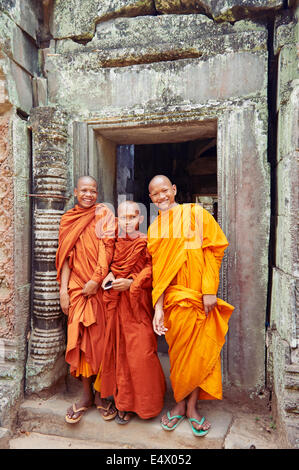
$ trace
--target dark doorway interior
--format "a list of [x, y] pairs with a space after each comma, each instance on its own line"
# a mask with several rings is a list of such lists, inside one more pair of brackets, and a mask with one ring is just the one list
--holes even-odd
[[163, 174], [169, 177], [172, 182], [178, 186], [177, 202], [181, 203], [198, 202], [206, 202], [204, 198], [213, 198], [213, 214], [217, 219], [217, 163], [216, 138], [212, 139], [198, 140], [175, 143], [132, 145], [119, 145], [117, 152], [117, 195], [123, 195], [140, 203], [146, 207], [148, 216], [150, 212], [150, 201], [148, 193], [148, 184], [151, 178], [158, 174]]
[[[180, 203], [200, 202], [217, 220], [217, 155], [216, 138], [208, 138], [182, 142], [132, 145], [118, 145], [117, 150], [117, 195], [143, 204], [146, 209], [147, 220], [140, 229], [145, 233], [150, 223], [150, 201], [148, 193], [148, 184], [152, 177], [158, 174], [164, 174], [177, 186], [178, 192], [176, 200]], [[167, 345], [163, 337], [158, 337], [158, 352], [167, 352]]]

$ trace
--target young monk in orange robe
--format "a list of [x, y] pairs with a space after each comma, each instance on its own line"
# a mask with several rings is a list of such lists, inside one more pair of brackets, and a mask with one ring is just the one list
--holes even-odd
[[66, 360], [70, 365], [70, 374], [81, 379], [83, 386], [83, 394], [80, 401], [67, 410], [66, 419], [67, 423], [75, 423], [80, 420], [84, 411], [95, 403], [105, 419], [114, 418], [116, 411], [111, 402], [107, 403], [100, 398], [98, 393], [94, 399], [92, 385], [99, 368], [102, 358], [104, 340], [105, 320], [102, 289], [98, 289], [109, 270], [109, 266], [113, 255], [115, 239], [115, 218], [111, 211], [103, 204], [96, 204], [98, 194], [96, 181], [91, 176], [80, 177], [74, 192], [78, 204], [61, 217], [58, 248], [56, 256], [57, 279], [60, 285], [60, 301], [62, 310], [68, 317]]
[[103, 282], [104, 287], [108, 281], [112, 280], [112, 288], [104, 293], [107, 321], [103, 361], [94, 388], [101, 392], [101, 396], [106, 397], [113, 395], [118, 412], [115, 420], [120, 424], [127, 424], [135, 412], [141, 419], [147, 419], [158, 415], [163, 407], [164, 394], [166, 389], [165, 378], [157, 353], [157, 340], [152, 327], [153, 312], [151, 296], [152, 278], [152, 272], [151, 259], [147, 251], [147, 236], [137, 230], [143, 218], [140, 214], [140, 209], [134, 201], [126, 201], [118, 207], [118, 223], [121, 231], [116, 242], [114, 257], [110, 268], [111, 272]]
[[216, 297], [219, 283], [219, 272], [224, 252], [228, 244], [226, 237], [213, 217], [198, 204], [188, 204], [180, 205], [175, 202], [176, 188], [164, 175], [158, 175], [152, 179], [149, 186], [150, 198], [160, 211], [158, 216], [149, 228], [148, 235], [148, 250], [152, 256], [153, 270], [153, 303], [155, 310], [153, 325], [155, 332], [159, 335], [164, 334], [169, 347], [170, 375], [176, 405], [162, 417], [162, 427], [166, 430], [173, 430], [187, 416], [195, 436], [206, 435], [211, 424], [197, 412], [197, 399], [222, 399], [221, 361], [220, 354], [228, 328], [228, 322], [234, 307]]

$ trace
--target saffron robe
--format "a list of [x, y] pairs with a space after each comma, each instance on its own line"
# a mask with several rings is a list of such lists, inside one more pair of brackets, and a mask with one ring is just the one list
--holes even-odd
[[217, 294], [219, 282], [219, 272], [224, 252], [228, 244], [227, 240], [219, 225], [209, 213], [198, 204], [184, 204], [175, 206], [168, 211], [160, 213], [148, 229], [148, 251], [152, 255], [153, 271], [153, 306], [164, 291], [164, 325], [168, 330], [165, 335], [169, 347], [170, 377], [175, 399], [178, 403], [199, 386], [199, 399], [222, 399], [221, 361], [220, 355], [228, 328], [228, 322], [234, 307], [217, 297], [217, 305], [206, 317], [203, 304], [203, 294]]
[[77, 205], [62, 216], [60, 224], [58, 248], [56, 256], [57, 282], [61, 283], [61, 272], [64, 262], [68, 260], [70, 271], [68, 290], [70, 301], [68, 316], [66, 357], [66, 362], [70, 364], [71, 375], [88, 377], [97, 374], [102, 358], [104, 340], [105, 318], [102, 290], [100, 286], [96, 294], [87, 297], [82, 294], [83, 287], [90, 279], [100, 284], [107, 274], [113, 255], [115, 240], [115, 218], [111, 211], [103, 204], [98, 204], [86, 209], [81, 208]]
[[116, 406], [119, 410], [134, 412], [144, 420], [158, 415], [163, 407], [164, 396], [166, 389], [165, 377], [157, 353], [157, 340], [152, 326], [153, 312], [151, 296], [152, 284], [152, 273], [151, 258], [147, 251], [147, 240], [145, 235], [139, 232], [135, 239], [129, 237], [123, 238], [119, 237], [116, 243], [114, 257], [110, 269], [116, 278], [132, 278], [133, 282], [128, 290], [120, 292], [112, 289], [105, 291], [104, 298], [107, 319], [103, 360], [94, 388], [100, 392], [102, 397], [114, 396]]

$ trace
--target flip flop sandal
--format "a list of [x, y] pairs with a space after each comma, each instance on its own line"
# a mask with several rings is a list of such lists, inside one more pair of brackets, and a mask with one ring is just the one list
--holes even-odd
[[[117, 414], [117, 410], [116, 408], [115, 412], [106, 416], [102, 413], [100, 412], [102, 418], [106, 421], [107, 421], [111, 420], [115, 418]], [[106, 411], [110, 410], [111, 406], [113, 406], [113, 404], [110, 400], [106, 408], [100, 405], [98, 405], [95, 407], [99, 410], [103, 410]]]
[[[119, 424], [126, 424], [130, 422], [133, 416], [132, 414], [131, 416], [128, 420], [124, 420], [126, 419], [120, 417], [118, 413], [116, 417], [115, 416], [115, 421]], [[128, 414], [130, 414], [130, 412], [126, 412], [125, 415]]]
[[185, 418], [185, 416], [178, 415], [170, 416], [170, 412], [168, 410], [166, 414], [169, 421], [170, 422], [174, 419], [178, 419], [177, 423], [173, 426], [172, 427], [168, 427], [168, 426], [161, 422], [161, 425], [164, 430], [169, 431], [173, 431]]
[[205, 417], [204, 417], [199, 421], [194, 418], [188, 418], [188, 420], [191, 426], [193, 434], [198, 437], [202, 437], [206, 435], [209, 431], [209, 429], [207, 430], [199, 429], [201, 430], [196, 429], [193, 425], [192, 423], [195, 422], [199, 425], [201, 425], [204, 423], [205, 419]]
[[66, 422], [72, 424], [78, 423], [81, 419], [84, 413], [89, 407], [82, 407], [77, 409], [74, 402], [74, 404], [72, 406], [73, 411], [75, 414], [79, 412], [81, 412], [81, 414], [76, 418], [74, 418], [68, 417], [66, 414], [65, 418]]

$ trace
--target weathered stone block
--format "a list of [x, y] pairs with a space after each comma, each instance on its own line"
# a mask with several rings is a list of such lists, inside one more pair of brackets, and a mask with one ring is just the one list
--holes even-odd
[[67, 2], [63, 0], [56, 0], [54, 3], [53, 16], [51, 28], [51, 32], [54, 38], [60, 38], [73, 37], [79, 39], [90, 39], [93, 37], [96, 23], [108, 20], [118, 16], [137, 16], [154, 14], [155, 10], [153, 0], [71, 0]]
[[[132, 65], [138, 63], [146, 63], [197, 57], [207, 59], [214, 55], [234, 51], [238, 52], [245, 51], [260, 52], [267, 49], [267, 31], [265, 27], [250, 21], [241, 21], [233, 25], [227, 23], [217, 24], [205, 16], [201, 15], [165, 15], [163, 16], [149, 16], [134, 18], [118, 18], [108, 22], [97, 24], [95, 37], [85, 46], [71, 40], [61, 40], [51, 47], [50, 53], [72, 55], [76, 53], [94, 53], [98, 66], [109, 67]], [[152, 39], [153, 35], [155, 39], [154, 45]]]
[[33, 91], [34, 107], [44, 106], [48, 106], [47, 89], [47, 80], [44, 78], [40, 77], [37, 77], [33, 78]]
[[12, 61], [10, 63], [10, 67], [12, 78], [12, 82], [9, 83], [14, 86], [13, 102], [22, 110], [29, 115], [33, 105], [32, 88], [32, 77], [28, 74], [20, 67]]
[[275, 17], [274, 35], [273, 42], [273, 46], [274, 54], [277, 55], [282, 47], [288, 44], [296, 44], [296, 22], [293, 17], [291, 10], [283, 10], [280, 14]]
[[165, 13], [188, 13], [205, 12], [218, 21], [234, 21], [264, 10], [278, 9], [283, 7], [283, 0], [170, 0], [172, 1], [164, 0], [155, 0], [155, 5], [158, 12]]
[[23, 68], [19, 66], [13, 61], [7, 57], [5, 53], [1, 53], [0, 56], [0, 76], [4, 75], [5, 78], [2, 83], [0, 78], [0, 100], [2, 95], [3, 102], [2, 106], [0, 101], [0, 109], [6, 110], [13, 105], [28, 114], [29, 114], [32, 107], [32, 88], [31, 77]]
[[26, 70], [32, 75], [37, 74], [38, 70], [37, 55], [37, 48], [24, 32], [6, 15], [0, 12], [0, 29], [1, 33], [0, 38], [0, 49], [18, 64]]
[[299, 130], [298, 126], [299, 110], [299, 80], [295, 80], [292, 84], [293, 89], [287, 101], [280, 109], [278, 115], [278, 131], [277, 144], [278, 142], [277, 159], [278, 163], [284, 156], [293, 155], [299, 148]]
[[217, 56], [205, 61], [198, 59], [186, 59], [170, 63], [165, 62], [121, 68], [114, 68], [104, 69], [98, 68], [95, 56], [86, 55], [71, 57], [67, 62], [64, 56], [47, 56], [46, 71], [48, 79], [49, 103], [56, 103], [76, 113], [101, 111], [110, 113], [119, 110], [127, 110], [136, 107], [146, 110], [154, 109], [160, 109], [171, 106], [185, 106], [245, 98], [259, 95], [261, 99], [266, 98], [267, 72], [267, 61], [265, 52], [253, 54], [246, 52], [240, 52]]
[[299, 79], [299, 74], [297, 58], [297, 48], [295, 44], [290, 44], [282, 47], [279, 54], [278, 66], [277, 101], [277, 111], [289, 100], [294, 87], [294, 81]]
[[39, 28], [39, 19], [41, 16], [42, 10], [42, 2], [36, 2], [36, 0], [0, 0], [0, 11], [8, 15], [18, 26], [35, 39]]
[[1, 427], [0, 430], [0, 449], [9, 449], [9, 441], [11, 437], [11, 435], [10, 431], [6, 428]]
[[271, 309], [271, 324], [274, 324], [281, 338], [287, 342], [291, 346], [295, 346], [294, 341], [296, 337], [296, 309], [295, 286], [295, 278], [274, 267], [273, 272], [272, 290]]
[[298, 185], [299, 177], [299, 152], [294, 151], [280, 160], [277, 166], [277, 199], [278, 203], [277, 207], [278, 213], [277, 221], [276, 250], [276, 266], [288, 274], [299, 277], [298, 234], [299, 193]]

